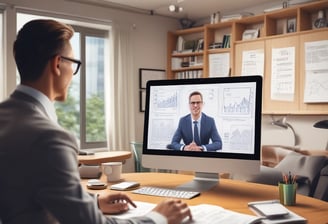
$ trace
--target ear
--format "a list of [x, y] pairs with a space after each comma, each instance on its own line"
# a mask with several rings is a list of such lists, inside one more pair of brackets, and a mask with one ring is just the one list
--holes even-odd
[[54, 56], [50, 61], [49, 60], [51, 70], [53, 74], [56, 74], [54, 75], [59, 76], [61, 73], [60, 67], [60, 63], [61, 59], [59, 55]]

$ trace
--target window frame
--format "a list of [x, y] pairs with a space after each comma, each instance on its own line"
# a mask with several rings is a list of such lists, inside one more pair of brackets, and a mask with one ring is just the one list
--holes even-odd
[[[38, 11], [38, 12], [33, 11], [24, 9], [19, 9], [15, 14], [17, 21], [19, 15], [26, 16], [30, 19], [42, 18], [45, 19], [53, 19], [70, 25], [74, 28], [75, 32], [78, 32], [86, 34], [90, 36], [97, 37], [105, 38], [105, 51], [109, 51], [111, 33], [112, 31], [112, 26], [111, 21], [103, 20], [99, 20], [87, 19], [84, 21], [80, 18], [76, 18], [66, 15], [57, 15], [56, 13], [52, 14], [47, 12]], [[108, 151], [108, 146], [107, 141], [108, 136], [105, 136], [106, 140], [101, 142], [86, 142], [86, 110], [83, 108], [86, 108], [86, 92], [84, 91], [86, 87], [85, 82], [86, 72], [85, 65], [85, 38], [82, 44], [80, 42], [81, 57], [80, 59], [82, 62], [79, 73], [80, 81], [80, 103], [79, 107], [80, 111], [80, 137], [79, 142], [80, 148], [89, 151]], [[104, 80], [105, 76], [109, 76], [110, 69], [108, 69], [105, 63], [104, 74]], [[105, 61], [108, 61], [108, 65], [109, 63], [111, 54], [105, 53]], [[18, 81], [20, 81], [16, 79], [16, 86]], [[77, 76], [72, 78], [78, 78]], [[105, 126], [105, 129], [109, 128]], [[16, 31], [18, 28], [16, 26]], [[106, 104], [104, 109], [106, 109]]]
[[[90, 36], [95, 37], [104, 38], [108, 42], [109, 34], [109, 30], [103, 30], [86, 27], [79, 26], [71, 24], [70, 25], [74, 28], [75, 32], [80, 32], [80, 52], [81, 56], [80, 60], [83, 62], [81, 66], [80, 73], [80, 149], [96, 149], [103, 148], [107, 147], [107, 140], [103, 142], [87, 142], [86, 139], [86, 105], [86, 74], [86, 56], [85, 58], [86, 52], [86, 37]], [[106, 73], [106, 68], [105, 71]]]

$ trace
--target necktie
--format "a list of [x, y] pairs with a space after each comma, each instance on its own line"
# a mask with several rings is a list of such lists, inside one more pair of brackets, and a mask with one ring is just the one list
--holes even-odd
[[192, 122], [194, 123], [194, 141], [199, 147], [201, 145], [200, 138], [199, 139], [198, 125], [197, 126], [198, 122], [196, 121]]

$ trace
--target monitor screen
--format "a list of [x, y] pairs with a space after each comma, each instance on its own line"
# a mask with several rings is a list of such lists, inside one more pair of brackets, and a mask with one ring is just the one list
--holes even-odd
[[[217, 181], [219, 173], [259, 173], [260, 165], [262, 89], [262, 76], [241, 76], [234, 77], [166, 80], [155, 80], [147, 82], [142, 164], [146, 167], [160, 169], [192, 171], [196, 172], [195, 180], [204, 177], [207, 181], [214, 174], [213, 182]], [[194, 188], [194, 183], [189, 187]]]

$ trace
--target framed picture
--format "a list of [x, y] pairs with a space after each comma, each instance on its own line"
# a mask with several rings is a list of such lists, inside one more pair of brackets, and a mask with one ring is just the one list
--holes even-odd
[[293, 19], [288, 19], [287, 22], [287, 33], [297, 32], [296, 31], [296, 18], [291, 18]]
[[139, 100], [140, 104], [139, 109], [140, 112], [144, 112], [145, 110], [146, 93], [146, 90], [142, 89], [144, 90], [140, 90], [139, 95]]
[[147, 81], [152, 80], [157, 80], [166, 79], [166, 74], [165, 70], [159, 69], [139, 68], [139, 83], [140, 89], [146, 89], [146, 87]]
[[258, 38], [259, 34], [259, 29], [248, 29], [244, 31], [242, 35], [242, 40], [250, 40]]

